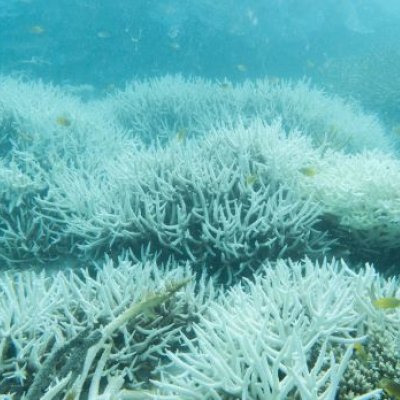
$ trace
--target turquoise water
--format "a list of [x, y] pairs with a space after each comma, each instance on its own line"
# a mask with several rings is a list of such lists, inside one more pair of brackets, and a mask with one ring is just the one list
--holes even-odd
[[142, 0], [0, 0], [0, 400], [125, 400], [129, 399], [240, 400], [337, 400], [398, 398], [400, 375], [400, 300], [399, 277], [400, 249], [400, 5], [397, 1], [359, 0], [182, 0], [148, 1]]
[[[372, 110], [380, 112], [392, 124], [398, 112], [398, 105], [388, 104], [396, 101], [391, 93], [387, 102], [381, 100], [383, 90], [394, 80], [398, 83], [397, 68], [400, 57], [398, 47], [400, 5], [395, 1], [332, 1], [292, 0], [240, 1], [231, 0], [217, 1], [128, 1], [60, 0], [50, 3], [44, 0], [3, 0], [0, 7], [1, 73], [26, 76], [32, 79], [41, 79], [59, 84], [92, 85], [100, 92], [111, 85], [123, 86], [127, 80], [179, 73], [214, 79], [228, 78], [234, 81], [272, 76], [297, 79], [306, 76], [311, 77], [330, 90], [355, 97]], [[350, 65], [357, 69], [343, 79], [343, 69]], [[367, 80], [370, 89], [362, 83]]]
[[[59, 83], [90, 84], [100, 87], [111, 83], [120, 84], [135, 77], [148, 77], [171, 73], [217, 78], [243, 79], [243, 75], [252, 78], [268, 75], [297, 78], [306, 75], [314, 75], [317, 70], [325, 68], [327, 63], [350, 56], [364, 56], [386, 48], [397, 50], [400, 7], [396, 1], [334, 1], [290, 0], [242, 1], [226, 0], [215, 2], [207, 0], [197, 1], [128, 1], [60, 0], [50, 3], [43, 0], [3, 0], [0, 5], [1, 73], [18, 73]], [[238, 64], [247, 65], [246, 75], [236, 69]]]

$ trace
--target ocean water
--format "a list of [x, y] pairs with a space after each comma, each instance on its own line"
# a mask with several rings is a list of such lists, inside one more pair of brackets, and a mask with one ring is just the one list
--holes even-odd
[[400, 321], [400, 2], [393, 0], [160, 0], [0, 0], [0, 400], [85, 400], [168, 399], [240, 400], [299, 399], [305, 400], [398, 399], [400, 395], [399, 325]]

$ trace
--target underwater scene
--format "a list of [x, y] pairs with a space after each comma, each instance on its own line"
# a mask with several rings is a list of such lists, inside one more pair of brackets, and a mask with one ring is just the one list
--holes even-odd
[[400, 399], [400, 4], [399, 0], [0, 0], [0, 400], [341, 400]]

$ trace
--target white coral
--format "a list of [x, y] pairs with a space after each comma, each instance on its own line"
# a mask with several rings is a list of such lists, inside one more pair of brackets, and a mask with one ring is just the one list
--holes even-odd
[[[190, 329], [191, 324], [206, 307], [215, 294], [213, 286], [202, 278], [197, 283], [193, 281], [178, 293], [171, 304], [163, 309], [162, 314], [150, 319], [143, 314], [137, 318], [134, 325], [120, 324], [116, 327], [111, 324], [130, 306], [139, 302], [158, 291], [168, 290], [167, 285], [191, 276], [191, 272], [189, 266], [170, 265], [161, 269], [153, 260], [139, 265], [127, 261], [121, 260], [117, 267], [109, 260], [95, 273], [84, 270], [78, 271], [69, 270], [55, 273], [20, 272], [16, 273], [6, 272], [1, 274], [0, 287], [0, 386], [3, 390], [8, 387], [23, 391], [26, 385], [45, 365], [53, 350], [61, 348], [83, 333], [87, 337], [97, 329], [101, 331], [103, 326], [113, 326], [111, 333], [119, 336], [105, 343], [110, 346], [107, 362], [102, 368], [112, 381], [115, 370], [124, 375], [126, 381], [137, 383], [136, 374], [140, 370], [142, 363], [157, 363], [167, 347], [177, 344], [180, 328]], [[56, 370], [47, 371], [55, 376], [51, 377], [56, 388], [51, 390], [61, 390], [67, 385], [66, 376], [56, 376]], [[94, 372], [88, 369], [84, 375], [89, 381]], [[78, 362], [75, 372], [79, 374], [83, 366]], [[79, 354], [77, 360], [85, 360], [85, 354]], [[56, 378], [62, 379], [62, 385]]]
[[[306, 260], [302, 263], [278, 261], [275, 266], [267, 265], [254, 281], [234, 287], [223, 298], [212, 305], [195, 328], [196, 336], [194, 341], [182, 336], [182, 344], [188, 349], [179, 353], [169, 353], [171, 366], [160, 368], [161, 380], [156, 382], [160, 392], [154, 399], [225, 399], [230, 396], [249, 400], [264, 399], [284, 399], [296, 392], [302, 400], [320, 399], [334, 399], [342, 376], [352, 353], [352, 344], [365, 340], [365, 336], [369, 323], [378, 319], [389, 326], [398, 326], [400, 319], [400, 311], [390, 318], [382, 318], [382, 312], [371, 309], [371, 286], [376, 287], [378, 291], [392, 293], [391, 284], [382, 281], [370, 265], [357, 275], [342, 262], [325, 262], [320, 266]], [[337, 360], [330, 349], [340, 345], [344, 347], [342, 358]], [[399, 288], [395, 295], [400, 295]]]

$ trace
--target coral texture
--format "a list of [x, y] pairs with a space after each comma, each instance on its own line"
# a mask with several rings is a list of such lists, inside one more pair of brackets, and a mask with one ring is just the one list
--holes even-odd
[[[61, 394], [69, 392], [79, 398], [80, 392], [92, 387], [93, 399], [100, 395], [99, 382], [93, 382], [94, 376], [106, 383], [107, 379], [122, 386], [123, 382], [142, 385], [146, 383], [168, 347], [172, 350], [178, 343], [179, 333], [183, 328], [189, 335], [191, 326], [215, 295], [213, 287], [202, 278], [196, 283], [188, 266], [170, 265], [163, 269], [153, 261], [137, 264], [121, 260], [117, 267], [109, 260], [94, 273], [83, 269], [78, 271], [68, 270], [51, 274], [28, 271], [15, 273], [7, 272], [1, 274], [0, 289], [0, 394], [14, 393], [16, 397], [37, 400], [43, 395], [43, 399], [64, 398]], [[185, 286], [179, 290], [181, 281]], [[107, 376], [105, 380], [99, 374]], [[96, 373], [101, 364], [101, 371]]]
[[295, 83], [263, 81], [247, 82], [237, 86], [171, 77], [138, 83], [104, 100], [86, 103], [58, 88], [40, 83], [34, 84], [2, 77], [0, 95], [0, 127], [3, 139], [0, 175], [2, 206], [0, 210], [0, 258], [9, 266], [33, 262], [47, 262], [72, 255], [82, 258], [102, 257], [104, 252], [116, 255], [125, 248], [131, 248], [139, 259], [143, 248], [159, 249], [166, 257], [171, 255], [197, 263], [208, 263], [210, 268], [225, 268], [231, 274], [269, 258], [323, 255], [332, 249], [332, 236], [342, 238], [341, 246], [360, 249], [359, 253], [394, 254], [398, 251], [398, 195], [395, 183], [399, 174], [398, 160], [391, 154], [367, 150], [376, 147], [390, 152], [390, 145], [378, 121], [341, 100], [327, 96], [303, 82]]
[[[194, 328], [196, 335], [194, 339], [182, 334], [182, 340], [188, 351], [168, 353], [172, 365], [160, 367], [161, 380], [156, 382], [160, 392], [154, 399], [249, 399], [253, 400], [298, 398], [303, 399], [335, 399], [340, 384], [344, 393], [351, 386], [347, 381], [354, 371], [354, 367], [344, 376], [356, 343], [363, 343], [375, 335], [374, 326], [378, 322], [386, 328], [385, 348], [392, 348], [398, 334], [397, 329], [400, 319], [400, 311], [385, 313], [372, 307], [371, 289], [378, 296], [400, 296], [398, 281], [382, 281], [370, 265], [357, 275], [343, 263], [333, 261], [319, 266], [307, 260], [302, 263], [286, 263], [279, 260], [275, 266], [267, 265], [253, 281], [233, 287], [228, 293], [211, 305]], [[372, 388], [365, 385], [364, 399], [373, 397], [365, 393], [373, 389], [375, 394], [382, 393], [376, 378]], [[379, 358], [370, 360], [371, 364], [379, 362]], [[384, 368], [379, 374], [385, 374]], [[332, 348], [341, 349], [335, 352]]]
[[[117, 265], [107, 261], [95, 271], [81, 269], [55, 272], [2, 272], [0, 283], [0, 394], [13, 398], [46, 400], [72, 398], [77, 400], [124, 399], [247, 399], [252, 400], [297, 398], [305, 400], [334, 399], [338, 391], [347, 399], [352, 393], [359, 394], [365, 399], [382, 392], [378, 377], [396, 377], [396, 365], [392, 363], [400, 319], [400, 310], [378, 310], [371, 304], [375, 298], [400, 296], [398, 280], [383, 280], [370, 265], [356, 274], [346, 264], [333, 260], [319, 265], [308, 260], [261, 265], [254, 279], [241, 281], [226, 292], [218, 290], [212, 280], [193, 275], [189, 267], [170, 263], [165, 269], [153, 261], [136, 264], [124, 259]], [[364, 371], [354, 345], [366, 344], [368, 372]], [[386, 333], [377, 340], [377, 326]]]

